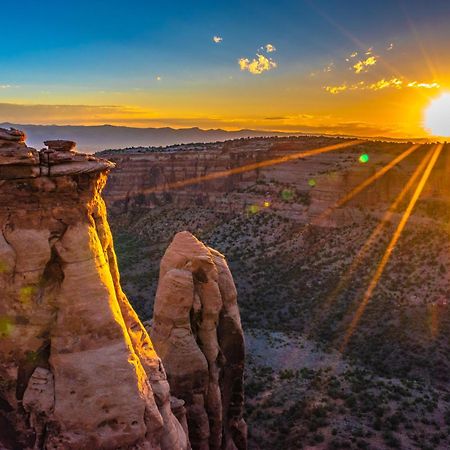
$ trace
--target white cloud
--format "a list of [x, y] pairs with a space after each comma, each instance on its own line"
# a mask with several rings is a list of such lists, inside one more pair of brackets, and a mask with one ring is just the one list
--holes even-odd
[[157, 77], [156, 75], [156, 81], [161, 81], [162, 79], [162, 77], [158, 75]]
[[357, 63], [353, 65], [354, 72], [357, 74], [364, 72], [367, 72], [369, 67], [375, 65], [377, 62], [377, 58], [374, 56], [369, 56], [367, 59], [358, 61]]
[[256, 75], [262, 74], [263, 72], [271, 70], [277, 67], [277, 63], [270, 58], [260, 54], [257, 54], [251, 61], [247, 58], [240, 58], [238, 61], [241, 70], [243, 71], [247, 70], [250, 73]]
[[386, 49], [387, 51], [391, 51], [394, 47], [394, 43], [390, 43]]
[[213, 42], [217, 44], [222, 42], [223, 40], [224, 39], [220, 36], [215, 35], [215, 37], [214, 35], [212, 39], [213, 41]]
[[414, 88], [434, 89], [438, 89], [441, 87], [439, 83], [435, 82], [431, 83], [426, 83], [414, 81], [409, 83], [408, 83], [407, 87]]
[[352, 53], [346, 58], [345, 57], [345, 61], [347, 62], [351, 61], [349, 60], [352, 59], [358, 56], [358, 52], [356, 51]]
[[268, 43], [270, 44], [266, 44], [265, 48], [268, 53], [271, 53], [276, 51], [276, 47], [272, 44]]
[[325, 86], [324, 89], [331, 94], [338, 94], [348, 90], [352, 91], [359, 90], [366, 90], [377, 91], [389, 88], [402, 89], [406, 88], [427, 89], [439, 89], [441, 86], [437, 82], [429, 83], [419, 82], [415, 81], [411, 82], [405, 82], [405, 80], [394, 77], [390, 79], [382, 79], [372, 83], [367, 83], [363, 81], [349, 85], [345, 84], [333, 86]]
[[323, 72], [327, 73], [332, 71], [334, 69], [335, 65], [335, 63], [334, 62], [330, 62], [327, 66], [324, 67]]
[[0, 89], [7, 89], [12, 88], [12, 85], [6, 84], [1, 84], [0, 87]]

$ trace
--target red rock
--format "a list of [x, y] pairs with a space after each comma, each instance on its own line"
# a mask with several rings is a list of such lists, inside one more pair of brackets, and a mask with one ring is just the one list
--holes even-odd
[[191, 445], [195, 449], [245, 449], [247, 445], [247, 431], [243, 416], [243, 390], [244, 340], [237, 303], [237, 295], [233, 279], [223, 255], [207, 247], [188, 232], [180, 232], [174, 238], [161, 261], [159, 282], [156, 296], [151, 334], [155, 347], [165, 366], [172, 394], [185, 400]]
[[48, 147], [49, 151], [50, 150], [62, 152], [69, 152], [75, 149], [76, 147], [76, 142], [67, 140], [48, 140], [43, 143]]
[[[56, 160], [50, 165], [36, 157], [37, 153], [17, 140], [1, 141], [4, 132], [0, 129], [0, 142], [11, 142], [0, 148], [0, 336], [0, 448], [27, 448], [60, 450], [103, 449], [139, 449], [186, 450], [190, 447], [183, 425], [183, 407], [176, 403], [177, 419], [171, 411], [170, 394], [166, 373], [147, 333], [122, 291], [112, 239], [101, 194], [108, 170], [114, 166], [107, 161], [71, 152], [69, 159]], [[29, 166], [36, 170], [18, 177], [18, 169]]]

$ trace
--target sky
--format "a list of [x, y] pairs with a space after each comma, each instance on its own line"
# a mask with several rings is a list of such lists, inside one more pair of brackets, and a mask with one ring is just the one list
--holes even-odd
[[427, 105], [450, 90], [450, 0], [360, 0], [234, 1], [149, 1], [23, 0], [7, 10], [8, 20], [2, 20], [0, 47], [0, 120], [24, 124], [106, 124], [146, 127], [188, 127], [318, 132], [393, 137], [421, 137], [431, 134], [425, 119]]

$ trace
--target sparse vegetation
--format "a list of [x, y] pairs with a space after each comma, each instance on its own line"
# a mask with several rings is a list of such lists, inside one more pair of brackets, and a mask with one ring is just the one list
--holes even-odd
[[[158, 276], [158, 264], [173, 235], [180, 230], [189, 230], [200, 239], [226, 255], [236, 281], [242, 318], [250, 350], [246, 379], [246, 410], [252, 448], [283, 449], [314, 448], [329, 449], [449, 448], [450, 418], [450, 365], [448, 354], [450, 347], [450, 315], [447, 303], [450, 293], [450, 245], [445, 209], [441, 202], [428, 199], [418, 203], [416, 213], [407, 226], [342, 356], [337, 352], [353, 316], [385, 250], [399, 217], [393, 217], [377, 240], [371, 244], [357, 266], [352, 263], [380, 220], [377, 205], [353, 204], [359, 214], [354, 222], [333, 229], [305, 224], [275, 208], [248, 208], [238, 211], [219, 212], [206, 204], [175, 208], [169, 203], [154, 209], [142, 209], [138, 202], [125, 214], [111, 215], [123, 286], [140, 316], [149, 320]], [[255, 181], [228, 194], [278, 198], [281, 205], [308, 208], [311, 201], [310, 194], [295, 185], [262, 176]], [[339, 164], [348, 164], [345, 158], [354, 158], [350, 152]]]

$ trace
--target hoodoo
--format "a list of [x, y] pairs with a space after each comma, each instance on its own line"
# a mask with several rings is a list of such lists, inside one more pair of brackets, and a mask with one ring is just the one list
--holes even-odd
[[247, 428], [243, 418], [243, 399], [244, 340], [237, 300], [237, 293], [231, 273], [223, 255], [205, 245], [188, 232], [177, 233], [161, 261], [159, 282], [156, 296], [151, 334], [155, 347], [165, 366], [172, 394], [186, 402], [190, 441], [194, 449], [245, 449], [247, 445]]

